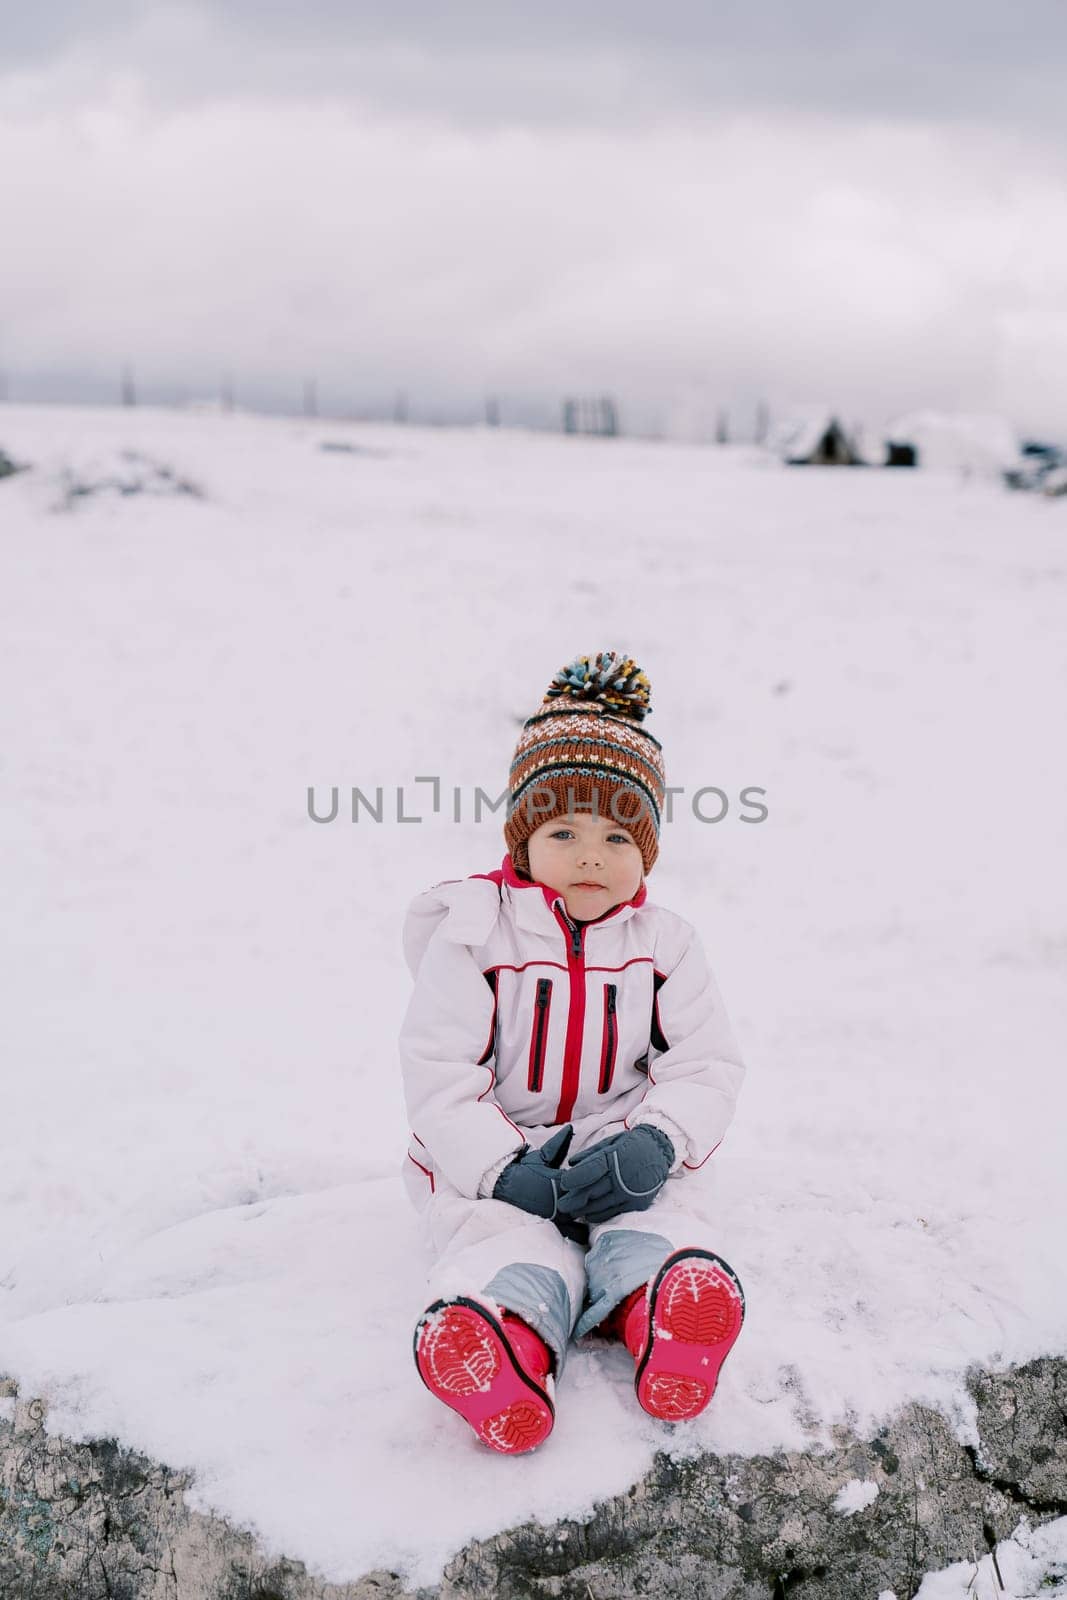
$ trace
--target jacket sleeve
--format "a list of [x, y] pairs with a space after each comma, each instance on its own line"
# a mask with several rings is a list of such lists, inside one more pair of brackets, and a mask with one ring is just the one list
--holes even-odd
[[398, 1036], [408, 1122], [447, 1179], [465, 1196], [477, 1198], [482, 1177], [495, 1165], [524, 1148], [525, 1138], [495, 1101], [493, 1058], [486, 1059], [493, 1025], [494, 997], [469, 947], [447, 937], [444, 925], [432, 934], [418, 967], [414, 989]]
[[745, 1069], [715, 981], [696, 930], [678, 918], [676, 926], [657, 951], [656, 970], [657, 989], [648, 1088], [640, 1104], [626, 1118], [628, 1127], [647, 1122], [664, 1130], [676, 1146], [676, 1160], [671, 1170], [699, 1168], [718, 1145], [733, 1117], [736, 1100]]

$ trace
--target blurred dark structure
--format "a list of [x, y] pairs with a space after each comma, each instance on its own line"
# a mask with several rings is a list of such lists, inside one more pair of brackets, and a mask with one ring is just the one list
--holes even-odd
[[818, 414], [784, 425], [779, 435], [778, 448], [784, 463], [791, 465], [819, 465], [852, 466], [865, 464], [854, 434], [848, 432], [836, 416], [829, 414]]
[[890, 467], [916, 468], [919, 463], [919, 456], [917, 447], [912, 443], [900, 441], [887, 440], [885, 466]]
[[614, 400], [608, 396], [565, 398], [563, 405], [563, 433], [610, 437], [618, 436], [619, 431], [618, 412]]
[[1067, 450], [1056, 445], [1029, 439], [1020, 446], [1020, 465], [1005, 469], [1003, 476], [1005, 484], [1010, 488], [1058, 495], [1067, 492]]

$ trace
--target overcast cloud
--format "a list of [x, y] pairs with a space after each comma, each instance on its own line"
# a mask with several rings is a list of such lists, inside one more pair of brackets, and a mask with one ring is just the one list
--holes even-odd
[[546, 401], [567, 390], [615, 390], [632, 416], [699, 430], [723, 403], [747, 414], [762, 395], [776, 407], [819, 396], [874, 421], [912, 404], [1008, 409], [1024, 426], [1067, 431], [1067, 6], [1048, 0], [1009, 9], [988, 0], [860, 9], [831, 0], [805, 6], [688, 3], [515, 7], [499, 4], [358, 6], [339, 0], [241, 0], [195, 6], [47, 1], [6, 19], [0, 74], [0, 358], [14, 394], [135, 363], [141, 387], [207, 389], [228, 369], [246, 395], [294, 393], [313, 372], [326, 404], [361, 404], [402, 387], [434, 408], [473, 405], [488, 390]]

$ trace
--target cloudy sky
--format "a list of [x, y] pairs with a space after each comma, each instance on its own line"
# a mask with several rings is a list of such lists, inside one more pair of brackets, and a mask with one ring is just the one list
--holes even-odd
[[655, 0], [363, 4], [363, 0], [212, 0], [161, 5], [148, 0], [38, 0], [5, 16], [0, 70], [0, 361], [12, 398], [113, 392], [122, 363], [131, 362], [145, 398], [214, 393], [228, 371], [241, 398], [297, 406], [305, 377], [316, 377], [322, 409], [384, 408], [406, 390], [413, 415], [474, 413], [493, 392], [507, 415], [554, 414], [560, 394], [612, 391], [634, 424], [699, 435], [723, 405], [744, 428], [762, 397], [777, 411], [821, 399], [873, 424], [913, 405], [1007, 411], [1022, 427], [1067, 435], [1067, 12], [1065, 0], [902, 0], [894, 8], [833, 1]]

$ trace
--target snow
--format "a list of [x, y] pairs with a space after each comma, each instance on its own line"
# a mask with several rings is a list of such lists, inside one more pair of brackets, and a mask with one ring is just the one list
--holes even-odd
[[912, 444], [918, 449], [918, 465], [922, 468], [942, 471], [969, 472], [998, 478], [1004, 469], [1017, 463], [1020, 456], [1019, 442], [1014, 429], [1006, 418], [995, 415], [960, 413], [946, 413], [927, 410], [911, 413], [897, 419], [886, 431], [886, 441]]
[[[0, 449], [34, 467], [0, 482], [0, 780], [4, 788], [0, 1165], [0, 1370], [50, 1402], [50, 1428], [80, 1438], [106, 1434], [197, 1476], [192, 1497], [336, 1582], [381, 1565], [429, 1583], [464, 1542], [530, 1518], [581, 1517], [642, 1474], [657, 1449], [755, 1452], [825, 1442], [835, 1422], [869, 1430], [909, 1398], [940, 1406], [965, 1438], [974, 1424], [962, 1376], [970, 1362], [1007, 1363], [1066, 1348], [1067, 1292], [1057, 1235], [1067, 1193], [1063, 1161], [1065, 761], [1046, 700], [1067, 669], [1065, 503], [926, 473], [753, 471], [751, 452], [477, 431], [466, 433], [210, 414], [0, 407]], [[715, 1160], [724, 1254], [746, 1285], [748, 1320], [707, 1416], [670, 1434], [636, 1408], [626, 1352], [598, 1343], [576, 1351], [560, 1382], [554, 1436], [530, 1458], [491, 1457], [419, 1383], [410, 1352], [425, 1274], [399, 1175], [407, 1142], [395, 1041], [410, 985], [399, 938], [406, 903], [422, 887], [500, 864], [500, 813], [473, 820], [474, 789], [499, 796], [518, 729], [560, 663], [609, 644], [633, 653], [653, 682], [652, 720], [677, 796], [649, 892], [700, 927], [750, 1070], [735, 1124]], [[347, 821], [351, 787], [386, 797], [385, 821]], [[699, 823], [690, 800], [711, 785], [729, 797], [723, 822]], [[336, 823], [310, 821], [306, 791], [342, 793]], [[106, 487], [135, 451], [150, 489]], [[765, 788], [768, 820], [746, 823], [745, 786]], [[68, 500], [69, 474], [102, 487]]]
[[1061, 1518], [1035, 1529], [1022, 1520], [1011, 1537], [997, 1544], [995, 1555], [988, 1553], [969, 1562], [959, 1563], [925, 1577], [916, 1595], [916, 1600], [1038, 1600], [1053, 1600], [1067, 1595], [1067, 1518]]
[[879, 1491], [877, 1484], [869, 1480], [852, 1479], [839, 1491], [833, 1503], [834, 1509], [844, 1516], [851, 1516], [869, 1507], [877, 1498]]

